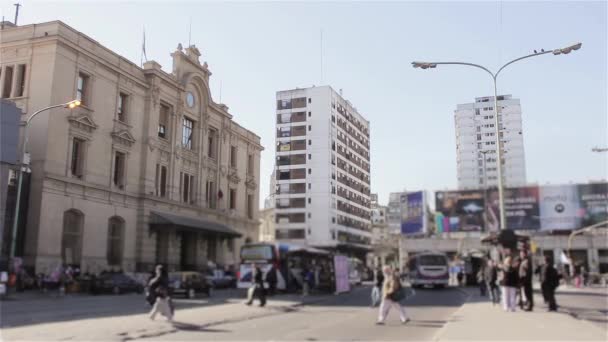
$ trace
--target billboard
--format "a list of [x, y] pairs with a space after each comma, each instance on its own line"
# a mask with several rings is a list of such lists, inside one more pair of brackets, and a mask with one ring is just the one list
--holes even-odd
[[484, 193], [480, 190], [465, 190], [461, 191], [444, 191], [436, 192], [436, 212], [439, 214], [435, 217], [438, 232], [449, 232], [482, 231], [484, 227], [483, 213], [484, 209]]
[[[504, 200], [506, 221], [508, 229], [519, 230], [539, 230], [541, 225], [539, 202], [539, 188], [536, 186], [526, 186], [524, 187], [508, 188], [504, 189]], [[498, 189], [488, 189], [486, 197], [488, 205], [487, 211], [486, 230], [490, 232], [498, 231], [499, 223], [499, 210]]]
[[594, 184], [582, 184], [578, 185], [578, 191], [580, 200], [579, 207], [579, 214], [581, 218], [582, 227], [586, 227], [598, 223], [608, 220], [608, 183], [596, 183]]
[[579, 213], [580, 205], [578, 190], [578, 186], [573, 184], [567, 185], [548, 185], [540, 187], [540, 217], [542, 230], [568, 230], [580, 228], [582, 223], [582, 218]]
[[420, 234], [426, 232], [426, 199], [425, 192], [421, 191], [416, 192], [411, 192], [401, 195], [401, 234]]
[[[585, 227], [608, 220], [608, 183], [594, 183], [592, 184], [576, 184], [514, 187], [504, 189], [504, 203], [507, 228], [514, 230], [571, 230]], [[482, 190], [445, 191], [436, 193], [436, 212], [435, 221], [438, 232], [473, 231], [484, 230], [490, 232], [499, 231], [499, 205], [497, 189], [488, 189], [484, 198]], [[484, 204], [487, 204], [485, 218], [483, 214]]]

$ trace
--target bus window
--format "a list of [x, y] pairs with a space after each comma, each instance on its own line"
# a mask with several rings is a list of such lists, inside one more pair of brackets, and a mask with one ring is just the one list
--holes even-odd
[[250, 262], [257, 261], [272, 261], [274, 258], [273, 247], [270, 245], [251, 245], [247, 246], [243, 246], [241, 250], [241, 258], [243, 262], [252, 261]]

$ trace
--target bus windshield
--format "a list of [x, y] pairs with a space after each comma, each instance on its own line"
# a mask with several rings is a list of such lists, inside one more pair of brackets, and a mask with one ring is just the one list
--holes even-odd
[[447, 264], [447, 260], [444, 256], [440, 255], [421, 255], [419, 259], [419, 263], [420, 265], [429, 266], [446, 266]]
[[252, 261], [258, 261], [262, 260], [271, 261], [274, 259], [273, 253], [273, 249], [271, 245], [247, 245], [242, 247], [241, 252], [241, 258], [243, 262]]

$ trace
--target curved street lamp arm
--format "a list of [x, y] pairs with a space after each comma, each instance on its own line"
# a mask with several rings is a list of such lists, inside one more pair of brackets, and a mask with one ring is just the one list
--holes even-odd
[[502, 66], [496, 73], [495, 76], [497, 77], [503, 69], [504, 69], [508, 66], [518, 61], [532, 57], [533, 57], [550, 53], [554, 52], [551, 49], [550, 51], [546, 51], [537, 53], [535, 53], [518, 58], [511, 61]]
[[62, 104], [50, 106], [39, 110], [32, 114], [26, 121], [24, 129], [24, 136], [23, 153], [26, 153], [28, 145], [29, 139], [27, 132], [31, 120], [39, 114], [47, 110], [53, 109], [55, 108], [64, 107], [68, 106], [71, 102], [67, 102]]
[[26, 126], [28, 125], [33, 118], [42, 112], [52, 109], [62, 107], [64, 107], [69, 104], [69, 102], [67, 103], [56, 105], [50, 106], [37, 111], [30, 116], [27, 120], [26, 122]]
[[433, 62], [428, 64], [445, 65], [462, 65], [475, 67], [483, 70], [490, 74], [494, 79], [495, 75], [495, 74], [485, 67], [477, 64], [472, 63], [460, 62]]

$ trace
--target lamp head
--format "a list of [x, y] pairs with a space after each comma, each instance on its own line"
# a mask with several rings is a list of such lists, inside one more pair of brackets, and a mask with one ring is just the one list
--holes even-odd
[[66, 108], [73, 109], [80, 106], [81, 105], [81, 101], [79, 100], [74, 100], [72, 101], [71, 101], [66, 104]]

